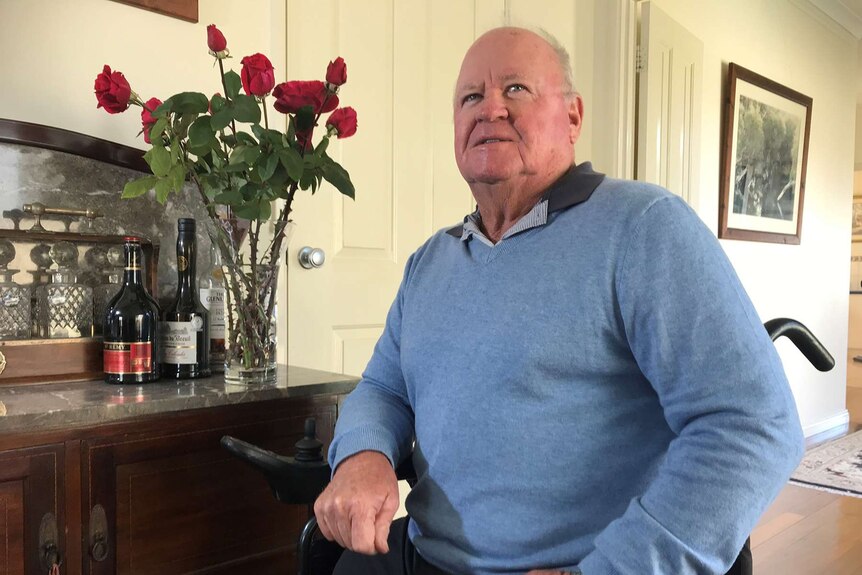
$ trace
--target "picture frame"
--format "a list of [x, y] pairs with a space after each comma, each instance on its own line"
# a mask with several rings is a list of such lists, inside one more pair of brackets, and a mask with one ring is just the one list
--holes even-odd
[[114, 1], [133, 6], [168, 16], [194, 23], [198, 23], [198, 0], [114, 0]]
[[811, 98], [734, 63], [729, 63], [727, 97], [725, 101], [724, 136], [719, 208], [719, 238], [800, 245], [812, 108], [813, 102]]
[[854, 195], [852, 207], [852, 217], [851, 238], [854, 243], [862, 242], [862, 195]]

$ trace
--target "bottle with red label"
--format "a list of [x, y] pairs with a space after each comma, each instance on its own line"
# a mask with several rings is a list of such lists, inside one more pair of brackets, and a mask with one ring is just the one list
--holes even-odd
[[143, 260], [140, 239], [128, 236], [124, 240], [125, 262], [122, 286], [119, 291], [110, 301], [103, 322], [103, 366], [105, 382], [113, 384], [136, 384], [156, 381], [161, 374], [158, 359], [160, 309], [158, 305], [148, 292], [143, 282]]

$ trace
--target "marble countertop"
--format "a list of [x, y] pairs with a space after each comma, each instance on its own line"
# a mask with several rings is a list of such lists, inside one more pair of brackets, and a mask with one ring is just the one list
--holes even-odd
[[0, 433], [41, 431], [63, 427], [107, 423], [139, 416], [227, 405], [322, 394], [345, 393], [350, 391], [358, 381], [356, 377], [292, 366], [279, 366], [277, 381], [269, 384], [233, 384], [225, 382], [223, 374], [192, 380], [166, 380], [138, 386], [130, 385], [109, 385], [100, 380], [96, 381], [26, 385], [0, 385]]

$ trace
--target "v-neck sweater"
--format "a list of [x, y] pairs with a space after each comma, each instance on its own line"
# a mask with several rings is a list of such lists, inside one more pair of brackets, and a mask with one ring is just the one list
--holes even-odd
[[650, 184], [605, 178], [583, 163], [556, 182], [541, 200], [548, 202], [546, 220], [490, 245], [464, 234], [463, 224], [437, 232], [410, 257], [382, 335], [359, 384], [343, 404], [328, 457], [334, 469], [344, 459], [362, 450], [381, 451], [395, 464], [412, 451], [419, 482], [407, 498], [411, 539], [424, 559], [452, 573], [520, 573], [537, 568], [579, 569], [586, 575], [667, 573], [682, 574], [725, 573], [758, 519], [802, 457], [803, 439], [794, 400], [775, 348], [717, 239], [680, 198]]

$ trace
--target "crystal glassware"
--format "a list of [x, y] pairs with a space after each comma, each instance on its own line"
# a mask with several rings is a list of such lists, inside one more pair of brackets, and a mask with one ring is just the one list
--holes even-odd
[[72, 242], [59, 242], [50, 248], [50, 256], [58, 268], [52, 272], [51, 283], [37, 287], [38, 315], [37, 321], [39, 336], [45, 338], [64, 338], [87, 337], [92, 336], [93, 315], [92, 288], [78, 283], [77, 272], [78, 249]]
[[31, 294], [29, 287], [18, 285], [13, 278], [17, 270], [7, 268], [8, 264], [15, 259], [15, 247], [9, 240], [1, 239], [0, 244], [0, 340], [7, 339], [24, 339], [30, 337], [31, 327]]

